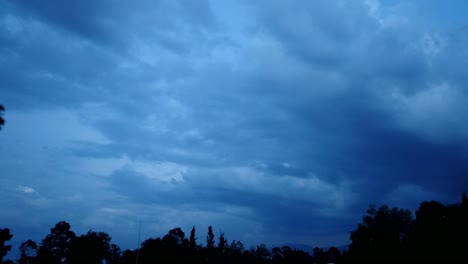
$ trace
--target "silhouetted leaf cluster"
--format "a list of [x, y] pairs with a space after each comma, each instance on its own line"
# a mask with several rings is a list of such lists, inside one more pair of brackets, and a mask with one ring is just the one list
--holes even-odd
[[[351, 243], [348, 250], [343, 253], [335, 246], [326, 250], [317, 247], [313, 249], [313, 254], [286, 246], [270, 248], [263, 244], [246, 249], [242, 242], [233, 240], [230, 244], [222, 232], [216, 243], [212, 226], [209, 226], [206, 238], [206, 246], [197, 243], [195, 225], [191, 231], [188, 239], [182, 229], [178, 227], [170, 230], [165, 236], [145, 239], [138, 250], [127, 249], [123, 251], [116, 245], [111, 243], [111, 237], [106, 233], [89, 230], [86, 234], [78, 236], [72, 231], [70, 225], [64, 221], [58, 222], [38, 246], [32, 239], [21, 243], [19, 259], [15, 262], [22, 264], [58, 264], [99, 263], [114, 264], [185, 263], [205, 264], [214, 263], [276, 264], [289, 263], [377, 263], [393, 261], [399, 263], [411, 261], [419, 263], [424, 262], [447, 262], [468, 263], [468, 198], [464, 192], [461, 204], [445, 205], [436, 201], [428, 201], [421, 203], [415, 218], [410, 210], [389, 207], [385, 205], [380, 207], [370, 206], [355, 230], [350, 233]], [[11, 260], [3, 261], [3, 258], [12, 247], [4, 244], [12, 238], [9, 228], [0, 229], [0, 263], [15, 263]]]
[[1, 130], [5, 123], [5, 121], [3, 117], [3, 113], [5, 110], [4, 106], [0, 104], [0, 130]]
[[5, 245], [6, 241], [9, 241], [13, 236], [8, 228], [4, 228], [6, 229], [0, 229], [0, 263], [2, 263], [3, 259], [3, 257], [7, 254], [10, 249], [11, 251], [11, 245]]
[[392, 260], [396, 263], [405, 261], [424, 262], [431, 261], [446, 262], [451, 261], [468, 263], [468, 200], [464, 192], [461, 204], [445, 205], [436, 201], [423, 201], [416, 213], [416, 218], [414, 219], [411, 211], [397, 208], [391, 209], [385, 205], [378, 208], [370, 206], [363, 220], [351, 234], [350, 238], [352, 242], [344, 258], [349, 262], [366, 261], [378, 262]]

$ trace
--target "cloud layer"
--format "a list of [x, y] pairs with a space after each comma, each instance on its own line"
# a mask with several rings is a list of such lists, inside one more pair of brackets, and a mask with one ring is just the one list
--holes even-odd
[[[305, 1], [247, 1], [233, 2], [201, 1], [193, 2], [160, 0], [128, 4], [112, 1], [82, 1], [66, 4], [61, 1], [7, 1], [0, 4], [0, 101], [6, 108], [6, 125], [0, 134], [1, 196], [3, 200], [1, 222], [8, 224], [19, 243], [30, 238], [40, 240], [54, 223], [64, 219], [79, 233], [91, 228], [108, 232], [124, 247], [133, 247], [139, 220], [144, 222], [144, 236], [159, 236], [178, 225], [187, 230], [195, 223], [201, 239], [208, 225], [224, 231], [229, 239], [243, 240], [248, 244], [293, 242], [324, 246], [344, 244], [369, 203], [381, 203], [414, 208], [422, 199], [437, 199], [453, 203], [468, 186], [467, 144], [468, 124], [466, 64], [468, 60], [466, 18], [438, 1], [425, 2], [335, 1], [312, 3]], [[416, 13], [422, 6], [425, 16]], [[453, 4], [462, 8], [464, 0]]]

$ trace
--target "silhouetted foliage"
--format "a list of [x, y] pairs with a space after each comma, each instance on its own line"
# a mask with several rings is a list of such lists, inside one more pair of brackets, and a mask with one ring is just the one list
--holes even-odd
[[335, 247], [330, 247], [325, 253], [326, 264], [327, 263], [339, 263], [341, 260], [341, 253], [339, 249]]
[[282, 263], [282, 261], [283, 257], [281, 248], [277, 247], [273, 247], [271, 251], [271, 257], [272, 263], [276, 264], [277, 263]]
[[326, 263], [325, 253], [324, 252], [322, 248], [316, 247], [313, 250], [313, 254], [315, 262], [315, 263], [319, 264], [323, 264]]
[[218, 247], [217, 246], [219, 254], [224, 254], [227, 247], [227, 242], [225, 238], [224, 237], [224, 233], [221, 233], [219, 238]]
[[185, 233], [178, 227], [171, 230], [162, 238], [151, 238], [144, 241], [141, 248], [140, 253], [140, 263], [178, 263], [182, 262], [186, 263], [190, 260], [193, 260], [196, 252], [191, 250], [189, 240], [185, 237]]
[[317, 247], [316, 246], [313, 250], [313, 255], [314, 263], [318, 264], [333, 263], [340, 263], [341, 261], [341, 253], [339, 249], [335, 247], [331, 247], [327, 250], [325, 251], [324, 249]]
[[[139, 256], [140, 263], [155, 263], [161, 259], [161, 255], [164, 254], [163, 249], [163, 244], [161, 239], [159, 238], [153, 239], [155, 238], [149, 238], [143, 242], [140, 249]], [[126, 252], [129, 257], [132, 253], [126, 251]], [[135, 256], [136, 258], [136, 253]]]
[[196, 240], [197, 238], [195, 236], [195, 226], [192, 227], [190, 238], [189, 241], [189, 247], [192, 252], [194, 252], [196, 248]]
[[[77, 237], [67, 222], [61, 221], [52, 228], [39, 247], [30, 239], [20, 245], [20, 255], [17, 264], [61, 264], [90, 263], [123, 264], [182, 263], [205, 264], [217, 263], [238, 264], [251, 264], [322, 263], [404, 263], [411, 261], [416, 263], [441, 262], [468, 263], [468, 198], [464, 192], [460, 204], [445, 205], [436, 201], [428, 201], [422, 202], [413, 219], [411, 211], [398, 208], [390, 208], [385, 205], [378, 208], [370, 206], [357, 228], [350, 233], [351, 244], [348, 251], [342, 253], [337, 247], [331, 247], [326, 250], [315, 246], [312, 256], [307, 252], [286, 246], [270, 248], [263, 244], [252, 247], [246, 251], [242, 242], [233, 240], [229, 245], [224, 233], [220, 233], [218, 244], [215, 248], [214, 234], [212, 226], [208, 227], [207, 246], [196, 245], [195, 226], [191, 229], [190, 238], [186, 238], [182, 229], [178, 227], [170, 230], [165, 236], [147, 239], [142, 243], [139, 251], [128, 249], [122, 252], [118, 246], [111, 243], [111, 237], [107, 233], [91, 231]], [[12, 247], [4, 243], [13, 237], [8, 229], [0, 229], [0, 263], [14, 263], [10, 261], [1, 261]]]
[[76, 237], [74, 232], [70, 230], [71, 228], [69, 223], [62, 221], [56, 224], [50, 231], [50, 232], [42, 241], [41, 245], [38, 250], [38, 258], [40, 263], [57, 264], [66, 262], [68, 253], [73, 239]]
[[11, 245], [5, 245], [6, 242], [10, 240], [13, 236], [8, 228], [3, 228], [5, 229], [0, 229], [0, 263], [2, 263], [3, 259], [6, 255], [11, 249]]
[[[137, 255], [136, 251], [127, 249], [123, 252], [120, 260], [120, 264], [135, 264], [136, 262], [136, 255]], [[142, 263], [144, 262], [140, 262], [138, 263]]]
[[290, 254], [289, 259], [284, 259], [286, 260], [282, 263], [297, 263], [299, 264], [312, 263], [313, 258], [306, 252], [302, 250], [295, 249], [294, 251], [293, 249], [291, 256]]
[[462, 193], [462, 204], [444, 205], [436, 201], [422, 202], [416, 213], [416, 218], [410, 238], [410, 246], [412, 257], [418, 260], [441, 261], [458, 261], [462, 260], [468, 262], [468, 209], [466, 205], [466, 194]]
[[207, 244], [207, 248], [210, 249], [214, 248], [214, 244], [215, 244], [214, 240], [214, 236], [212, 228], [212, 226], [210, 226], [208, 227]]
[[231, 243], [227, 252], [227, 256], [230, 261], [230, 263], [241, 263], [242, 261], [242, 257], [245, 250], [244, 245], [241, 243], [243, 242], [233, 240]]
[[307, 252], [300, 250], [296, 249], [292, 249], [292, 248], [288, 246], [287, 246], [280, 247], [276, 247], [272, 248], [271, 253], [270, 251], [269, 263], [273, 263], [277, 264], [282, 263], [295, 263], [299, 264], [306, 263], [313, 263], [313, 258]]
[[4, 106], [0, 104], [0, 130], [1, 130], [5, 123], [5, 121], [3, 117], [3, 113], [5, 110]]
[[350, 234], [352, 242], [344, 260], [351, 262], [358, 260], [371, 260], [377, 262], [393, 260], [400, 262], [406, 261], [423, 262], [468, 262], [468, 207], [466, 194], [463, 192], [461, 204], [445, 205], [436, 201], [423, 201], [416, 212], [416, 219], [412, 218], [410, 211], [396, 208], [390, 209], [386, 206], [382, 206], [378, 210], [374, 207], [370, 207], [367, 214], [363, 218], [363, 223], [359, 224], [357, 229]]
[[30, 264], [37, 263], [37, 250], [38, 248], [36, 242], [35, 242], [31, 240], [27, 240], [20, 245], [20, 255], [19, 264]]
[[71, 264], [89, 263], [90, 264], [100, 264], [105, 260], [108, 264], [110, 261], [111, 253], [111, 237], [107, 233], [101, 232], [97, 232], [90, 230], [86, 234], [79, 237], [74, 238], [71, 243], [67, 258], [67, 262]]
[[370, 206], [366, 214], [363, 218], [363, 222], [359, 224], [357, 229], [351, 233], [350, 238], [352, 242], [350, 246], [350, 253], [356, 258], [360, 260], [368, 260], [377, 261], [382, 260], [397, 259], [401, 257], [403, 252], [403, 247], [409, 234], [413, 218], [411, 211], [397, 208], [391, 209], [385, 205], [377, 209], [373, 206]]
[[261, 244], [261, 245], [256, 246], [255, 253], [255, 257], [256, 263], [268, 263], [268, 262], [270, 259], [270, 252], [268, 248], [265, 244]]
[[119, 246], [115, 244], [111, 244], [108, 252], [106, 258], [106, 264], [119, 264], [121, 263], [120, 258], [121, 254], [121, 250]]

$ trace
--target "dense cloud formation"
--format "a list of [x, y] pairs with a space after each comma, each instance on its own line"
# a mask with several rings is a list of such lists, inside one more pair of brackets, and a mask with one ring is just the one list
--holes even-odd
[[467, 78], [468, 40], [465, 1], [453, 1], [450, 5], [437, 1], [254, 1], [143, 1], [123, 3], [118, 1], [80, 1], [66, 2], [58, 1], [2, 1], [0, 7], [0, 103], [5, 105], [8, 122], [0, 132], [1, 210], [0, 222], [9, 226], [17, 243], [44, 236], [41, 232], [59, 220], [66, 219], [81, 233], [91, 228], [109, 232], [123, 248], [135, 246], [139, 220], [143, 222], [142, 233], [147, 237], [180, 226], [187, 230], [193, 225], [205, 226], [212, 225], [246, 243], [277, 243], [289, 241], [317, 246], [349, 244], [349, 233], [369, 203], [383, 203], [414, 209], [422, 199], [455, 201], [468, 185], [468, 137]]

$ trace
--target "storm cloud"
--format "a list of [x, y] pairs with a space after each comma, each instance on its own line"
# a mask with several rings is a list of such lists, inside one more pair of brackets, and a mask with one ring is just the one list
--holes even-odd
[[453, 0], [453, 6], [437, 1], [321, 1], [159, 1], [125, 3], [118, 1], [5, 1], [0, 4], [0, 103], [4, 105], [6, 123], [0, 134], [0, 150], [2, 214], [0, 221], [11, 229], [17, 244], [30, 238], [40, 240], [54, 223], [66, 219], [78, 233], [90, 229], [107, 231], [124, 247], [134, 247], [140, 219], [145, 237], [159, 236], [178, 225], [185, 230], [196, 224], [200, 239], [208, 224], [225, 233], [228, 238], [244, 241], [248, 245], [256, 243], [278, 244], [291, 242], [320, 246], [348, 244], [349, 235], [370, 202], [414, 209], [422, 200], [433, 199], [454, 203], [468, 185], [468, 138], [467, 77], [468, 39], [466, 18], [459, 12], [466, 3]]

